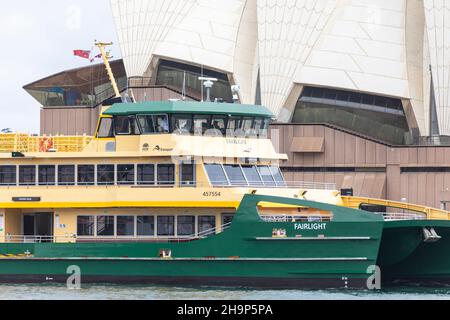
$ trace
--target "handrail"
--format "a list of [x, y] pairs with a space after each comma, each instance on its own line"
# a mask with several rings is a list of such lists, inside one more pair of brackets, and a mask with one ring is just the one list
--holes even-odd
[[424, 214], [420, 214], [400, 213], [385, 213], [379, 212], [381, 213], [376, 212], [375, 214], [378, 214], [383, 216], [385, 221], [394, 221], [413, 220], [426, 220], [426, 215]]
[[260, 218], [265, 222], [271, 223], [282, 222], [294, 222], [292, 223], [299, 222], [331, 222], [333, 217], [329, 216], [303, 216], [281, 215], [260, 215]]
[[292, 188], [301, 189], [326, 190], [335, 191], [337, 186], [333, 183], [302, 182], [302, 181], [280, 183], [277, 185], [253, 183], [237, 183], [229, 184], [228, 181], [223, 183], [217, 182], [212, 183], [206, 182], [200, 182], [184, 181], [180, 182], [169, 181], [156, 183], [150, 182], [124, 183], [126, 182], [108, 183], [76, 183], [38, 183], [22, 184], [20, 185], [7, 183], [3, 184], [0, 183], [0, 188], [5, 188], [9, 189], [18, 188], [58, 188], [62, 187], [67, 189], [69, 188], [78, 187], [89, 188], [89, 187], [120, 188], [191, 188], [195, 187], [200, 188], [217, 188], [221, 189], [232, 188], [280, 189], [288, 189]]
[[425, 206], [418, 205], [401, 202], [387, 200], [357, 197], [343, 196], [342, 198], [344, 206], [353, 208], [358, 209], [363, 205], [376, 205], [391, 208], [401, 209], [425, 214], [428, 220], [450, 220], [450, 212]]

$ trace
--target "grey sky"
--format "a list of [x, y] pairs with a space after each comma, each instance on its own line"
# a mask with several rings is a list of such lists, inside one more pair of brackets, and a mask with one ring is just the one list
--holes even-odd
[[[73, 56], [73, 49], [91, 49], [95, 39], [103, 41], [112, 41], [117, 43], [117, 38], [112, 17], [109, 0], [17, 0], [13, 1], [2, 1], [2, 9], [0, 13], [0, 42], [1, 46], [0, 55], [0, 130], [4, 128], [11, 128], [17, 131], [27, 133], [39, 133], [39, 118], [40, 104], [22, 89], [24, 85], [61, 71], [72, 68], [89, 65], [89, 61]], [[120, 58], [120, 50], [116, 44], [112, 51], [115, 58]]]

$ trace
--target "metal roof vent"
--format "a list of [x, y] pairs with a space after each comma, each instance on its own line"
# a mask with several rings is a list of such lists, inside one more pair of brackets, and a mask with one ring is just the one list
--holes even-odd
[[[214, 83], [218, 81], [218, 79], [216, 78], [202, 77], [197, 78], [201, 81], [202, 81], [203, 85], [206, 89], [206, 102], [211, 102], [211, 90], [214, 85]], [[203, 95], [202, 97], [202, 102], [203, 100]]]

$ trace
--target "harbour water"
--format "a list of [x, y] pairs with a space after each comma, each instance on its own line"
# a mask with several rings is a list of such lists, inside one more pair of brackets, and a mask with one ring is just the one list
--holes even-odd
[[272, 290], [255, 290], [212, 288], [188, 288], [153, 286], [125, 286], [103, 285], [85, 285], [79, 290], [69, 290], [63, 285], [0, 285], [0, 300], [450, 300], [450, 287], [442, 288], [398, 287], [378, 291], [332, 290], [328, 291]]

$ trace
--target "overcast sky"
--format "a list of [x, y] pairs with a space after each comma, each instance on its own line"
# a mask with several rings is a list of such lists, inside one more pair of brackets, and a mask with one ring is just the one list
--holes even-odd
[[45, 77], [64, 70], [89, 65], [89, 61], [73, 56], [73, 50], [77, 49], [90, 50], [95, 40], [116, 42], [111, 51], [115, 58], [120, 58], [120, 50], [117, 45], [117, 38], [112, 17], [109, 0], [17, 0], [13, 1], [2, 1], [2, 9], [0, 15], [0, 129], [7, 128], [26, 133], [39, 133], [39, 118], [40, 104], [21, 88], [25, 85]]

